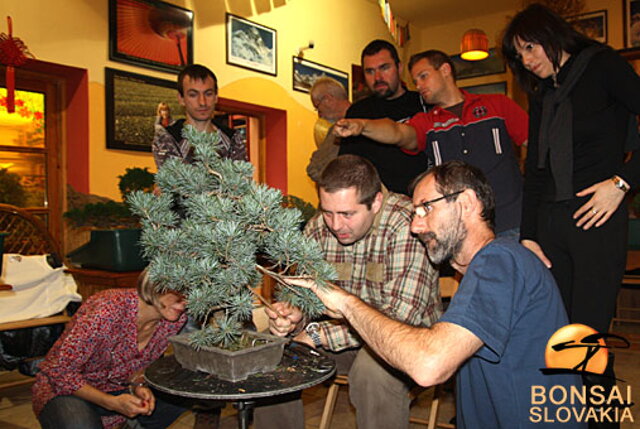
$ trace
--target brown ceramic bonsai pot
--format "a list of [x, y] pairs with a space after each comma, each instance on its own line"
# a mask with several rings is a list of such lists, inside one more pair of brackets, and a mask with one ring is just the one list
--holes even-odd
[[235, 351], [230, 351], [216, 347], [205, 347], [197, 350], [190, 345], [189, 334], [181, 334], [168, 338], [173, 345], [175, 358], [183, 368], [193, 371], [200, 371], [214, 375], [221, 379], [234, 382], [244, 380], [250, 375], [255, 373], [272, 371], [280, 362], [287, 339], [267, 334], [250, 331], [246, 331], [245, 334], [255, 339], [256, 345]]

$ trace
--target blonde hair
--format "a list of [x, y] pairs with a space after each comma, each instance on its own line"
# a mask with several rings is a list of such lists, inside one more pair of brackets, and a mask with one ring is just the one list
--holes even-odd
[[161, 116], [161, 110], [165, 110], [165, 109], [170, 112], [170, 108], [168, 104], [164, 102], [160, 102], [157, 107], [156, 112], [157, 116]]
[[137, 280], [137, 292], [142, 301], [149, 305], [153, 305], [158, 299], [161, 294], [155, 287], [155, 286], [151, 281], [149, 277], [149, 269], [147, 266], [140, 274]]

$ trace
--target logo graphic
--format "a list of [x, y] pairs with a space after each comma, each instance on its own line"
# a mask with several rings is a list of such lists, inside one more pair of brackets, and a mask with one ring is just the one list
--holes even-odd
[[[604, 375], [608, 362], [608, 348], [630, 348], [630, 342], [621, 336], [599, 332], [588, 326], [580, 324], [571, 324], [561, 328], [552, 335], [545, 348], [545, 368], [539, 369], [543, 374], [550, 375], [564, 374], [571, 378], [557, 377], [557, 384], [531, 385], [531, 404], [529, 421], [533, 423], [565, 423], [570, 422], [595, 423], [633, 421], [631, 410], [633, 404], [631, 386], [621, 387], [617, 386], [612, 376]], [[575, 375], [582, 375], [584, 383]]]
[[547, 344], [545, 352], [545, 363], [548, 368], [541, 370], [545, 373], [575, 372], [580, 373], [603, 374], [608, 362], [608, 346], [605, 341], [606, 337], [622, 340], [628, 348], [630, 344], [625, 338], [611, 334], [601, 334], [591, 327], [581, 324], [571, 324], [561, 328], [552, 335]]
[[472, 112], [473, 112], [473, 114], [476, 118], [480, 118], [487, 115], [487, 108], [484, 106], [478, 106], [480, 107], [475, 107]]

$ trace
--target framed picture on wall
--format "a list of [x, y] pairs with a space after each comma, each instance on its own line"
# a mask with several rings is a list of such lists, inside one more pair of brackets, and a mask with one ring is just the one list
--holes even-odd
[[489, 48], [489, 55], [486, 59], [478, 61], [470, 61], [464, 60], [458, 55], [452, 55], [451, 59], [455, 67], [457, 79], [462, 79], [488, 75], [503, 73], [506, 71], [505, 64], [501, 56], [497, 52], [495, 48]]
[[576, 30], [584, 35], [600, 42], [606, 44], [608, 40], [608, 30], [607, 25], [608, 23], [607, 10], [599, 10], [597, 11], [567, 17], [567, 21], [571, 23]]
[[193, 12], [189, 10], [167, 3], [155, 0], [109, 0], [109, 59], [116, 61], [157, 70], [178, 73], [184, 66], [193, 63]]
[[507, 95], [507, 83], [504, 81], [498, 82], [471, 86], [461, 87], [463, 89], [473, 94], [498, 94]]
[[371, 90], [369, 88], [366, 84], [362, 67], [361, 65], [352, 64], [352, 69], [351, 73], [352, 77], [352, 104], [362, 99], [367, 97], [372, 94]]
[[343, 85], [348, 95], [349, 89], [349, 77], [348, 73], [294, 56], [292, 60], [293, 66], [293, 89], [302, 92], [309, 93], [311, 88], [317, 79], [321, 77], [329, 77], [335, 79]]
[[176, 82], [109, 68], [105, 68], [106, 131], [107, 149], [117, 149], [150, 152], [155, 130], [161, 125], [161, 118], [159, 112], [160, 102], [168, 105], [170, 116], [170, 121], [176, 120], [183, 110], [179, 104], [176, 95]]
[[630, 48], [640, 48], [640, 0], [624, 0], [624, 25], [625, 47]]
[[227, 63], [233, 65], [268, 74], [275, 76], [277, 75], [277, 30], [261, 25], [238, 16], [226, 13], [226, 53]]

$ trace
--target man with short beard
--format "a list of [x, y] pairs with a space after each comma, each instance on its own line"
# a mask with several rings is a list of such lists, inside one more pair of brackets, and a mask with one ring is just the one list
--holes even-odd
[[[407, 121], [418, 112], [427, 111], [430, 106], [424, 104], [417, 92], [408, 90], [404, 87], [400, 77], [402, 66], [396, 48], [389, 42], [382, 40], [374, 40], [365, 47], [361, 55], [361, 62], [366, 84], [373, 94], [353, 104], [346, 113], [346, 118], [365, 118], [374, 119], [387, 118], [399, 122]], [[374, 164], [384, 185], [393, 192], [409, 195], [408, 189], [410, 181], [427, 168], [427, 159], [425, 153], [420, 153], [415, 156], [405, 153], [397, 147], [379, 143], [370, 138], [361, 135], [342, 139], [339, 154], [353, 154], [366, 158]]]
[[[432, 327], [413, 327], [391, 319], [356, 297], [333, 285], [320, 288], [311, 280], [288, 280], [292, 284], [309, 287], [319, 296], [333, 317], [344, 317], [370, 347], [385, 361], [408, 374], [420, 385], [429, 386], [442, 383], [457, 372], [457, 428], [518, 428], [531, 426], [532, 386], [542, 386], [547, 392], [556, 385], [569, 392], [572, 386], [581, 388], [580, 378], [573, 374], [544, 374], [539, 370], [545, 367], [545, 349], [550, 336], [569, 322], [557, 287], [549, 271], [534, 254], [513, 240], [496, 238], [493, 230], [495, 205], [493, 191], [480, 170], [460, 161], [451, 161], [435, 167], [417, 179], [413, 200], [414, 213], [411, 229], [425, 243], [429, 257], [434, 263], [449, 261], [464, 277], [445, 314]], [[586, 427], [572, 419], [561, 427]], [[555, 403], [548, 402], [543, 405], [549, 409], [549, 415], [555, 415]]]

